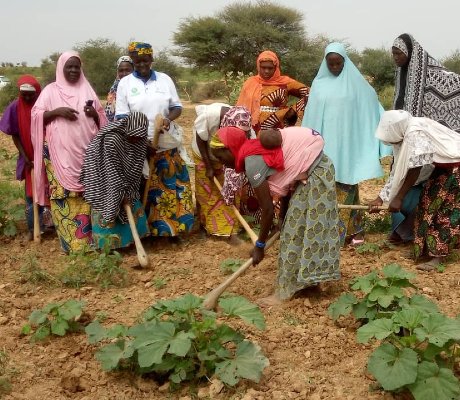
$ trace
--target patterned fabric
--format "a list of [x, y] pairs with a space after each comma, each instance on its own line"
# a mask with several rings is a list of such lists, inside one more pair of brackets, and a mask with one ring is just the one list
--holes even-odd
[[80, 177], [80, 181], [85, 187], [84, 197], [94, 210], [99, 212], [108, 223], [114, 222], [118, 216], [122, 223], [129, 223], [126, 213], [121, 205], [125, 199], [132, 205], [139, 199], [139, 189], [144, 161], [147, 151], [147, 136], [148, 120], [144, 114], [135, 111], [127, 117], [121, 120], [110, 123], [100, 130], [87, 147]]
[[[42, 206], [38, 205], [39, 215], [40, 231], [43, 232], [45, 228], [49, 228], [53, 227], [53, 224], [51, 216], [50, 208], [47, 206]], [[25, 195], [25, 214], [28, 228], [29, 232], [33, 232], [34, 226], [33, 203], [32, 197]]]
[[335, 192], [334, 168], [327, 156], [323, 155], [321, 161], [313, 171], [305, 185], [299, 184], [291, 198], [280, 238], [279, 266], [276, 291], [281, 299], [289, 299], [299, 290], [325, 281], [338, 280], [340, 276], [339, 264], [340, 250], [340, 242], [338, 228], [338, 221], [337, 202]]
[[414, 255], [416, 259], [425, 254], [434, 257], [438, 257], [447, 256], [453, 248], [458, 248], [460, 237], [460, 169], [457, 167], [448, 169], [436, 168], [424, 188], [419, 205], [415, 227]]
[[141, 42], [131, 42], [128, 47], [128, 52], [131, 53], [138, 53], [136, 54], [140, 56], [143, 55], [153, 55], [153, 50], [151, 45], [147, 43]]
[[145, 211], [148, 216], [148, 222], [150, 231], [153, 236], [176, 236], [183, 232], [190, 233], [194, 220], [192, 194], [188, 170], [177, 149], [173, 149], [157, 153], [153, 157], [154, 168], [150, 171], [149, 182], [149, 191]]
[[[450, 72], [438, 61], [429, 55], [411, 35], [404, 34], [399, 37], [405, 42], [410, 59], [407, 67], [398, 67], [396, 73], [394, 108], [402, 108], [407, 111], [415, 117], [428, 117], [442, 124], [455, 131], [460, 132], [460, 75]], [[399, 99], [403, 99], [402, 107], [400, 105]]]
[[229, 109], [224, 115], [221, 122], [220, 127], [235, 127], [245, 131], [250, 131], [251, 127], [251, 116], [249, 111], [246, 107], [240, 106], [234, 106]]
[[[209, 180], [206, 176], [206, 167], [203, 161], [199, 158], [195, 156], [195, 194], [197, 205], [198, 214], [200, 219], [201, 226], [203, 226], [208, 234], [219, 236], [227, 236], [238, 233], [239, 228], [239, 224], [232, 207], [225, 204], [221, 194], [214, 183]], [[222, 184], [224, 176], [221, 163], [212, 162], [213, 169], [218, 180]], [[237, 195], [234, 203], [237, 208], [239, 204], [239, 196]]]
[[[339, 212], [339, 227], [340, 243], [343, 247], [347, 239], [353, 238], [356, 235], [365, 231], [362, 224], [363, 212], [359, 210], [340, 209]], [[336, 182], [336, 189], [337, 201], [339, 204], [358, 205], [360, 204], [359, 193], [359, 185], [349, 185]]]
[[397, 38], [396, 38], [392, 46], [398, 49], [402, 52], [407, 56], [409, 56], [409, 50], [406, 45], [403, 39], [399, 37]]
[[47, 176], [50, 186], [50, 204], [52, 218], [60, 243], [62, 249], [67, 253], [81, 251], [93, 244], [91, 218], [91, 209], [89, 204], [85, 202], [80, 192], [73, 192], [66, 189], [59, 183], [55, 176], [54, 169], [49, 157], [49, 152], [47, 144], [45, 142], [43, 153], [43, 157]]
[[[92, 209], [91, 216], [91, 221], [93, 234], [93, 238], [96, 248], [101, 249], [105, 247], [103, 246], [107, 243], [110, 249], [114, 249], [126, 247], [135, 242], [134, 241], [130, 227], [130, 225], [122, 222], [119, 218], [114, 222], [108, 223], [103, 217], [101, 213]], [[135, 221], [137, 233], [138, 233], [140, 238], [147, 236], [149, 232], [147, 224], [147, 219], [141, 203], [138, 199], [132, 207], [133, 216]]]
[[400, 237], [403, 242], [414, 241], [414, 228], [417, 209], [421, 193], [423, 189], [423, 183], [410, 188], [408, 192], [404, 197], [400, 211], [391, 213], [391, 222], [392, 226], [391, 230], [391, 234], [395, 233]]

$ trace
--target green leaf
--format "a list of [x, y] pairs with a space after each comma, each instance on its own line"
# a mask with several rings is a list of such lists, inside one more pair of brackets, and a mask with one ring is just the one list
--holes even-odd
[[112, 339], [127, 336], [128, 331], [127, 327], [121, 324], [115, 324], [115, 325], [108, 329], [107, 332], [107, 338]]
[[410, 298], [408, 303], [407, 305], [403, 305], [403, 308], [407, 308], [409, 307], [412, 309], [416, 309], [426, 314], [439, 313], [439, 309], [437, 305], [435, 303], [425, 296], [416, 294]]
[[58, 303], [51, 302], [44, 306], [41, 311], [47, 314], [56, 314], [56, 310], [58, 309], [59, 305]]
[[61, 318], [54, 319], [56, 320], [51, 321], [51, 333], [52, 333], [59, 336], [63, 336], [66, 334], [66, 330], [70, 327], [66, 320]]
[[44, 312], [40, 310], [34, 310], [29, 317], [29, 321], [31, 325], [37, 326], [43, 324], [47, 319], [47, 313]]
[[255, 325], [258, 329], [265, 330], [265, 320], [263, 315], [258, 306], [250, 302], [245, 298], [241, 296], [233, 296], [235, 297], [221, 298], [219, 301], [219, 306], [222, 308], [223, 312], [231, 316], [236, 316], [240, 318], [247, 323]]
[[178, 332], [170, 342], [168, 353], [176, 355], [180, 357], [184, 357], [188, 352], [191, 347], [191, 339], [195, 339], [195, 335], [191, 332], [185, 332], [181, 331], [183, 332]]
[[50, 327], [47, 325], [41, 325], [36, 331], [33, 335], [33, 340], [38, 341], [44, 340], [46, 338], [50, 335]]
[[158, 303], [153, 306], [155, 308], [162, 307], [166, 309], [167, 311], [172, 313], [177, 311], [185, 313], [195, 310], [200, 308], [203, 300], [199, 297], [189, 293], [185, 294], [185, 295], [175, 299], [158, 301]]
[[409, 389], [416, 400], [454, 400], [460, 398], [460, 385], [459, 381], [455, 376], [452, 371], [446, 368], [439, 368], [437, 364], [425, 361], [423, 361], [418, 367], [418, 372], [417, 379], [414, 384], [410, 385]]
[[[138, 351], [138, 362], [140, 367], [143, 368], [149, 367], [152, 365], [161, 363], [164, 354], [168, 348], [172, 339], [174, 338], [175, 329], [174, 324], [167, 322], [158, 322], [154, 324], [143, 324], [145, 328], [144, 330], [140, 330], [139, 333], [133, 342], [133, 347]], [[154, 325], [153, 329], [148, 326]]]
[[427, 317], [421, 321], [422, 327], [414, 329], [414, 332], [420, 341], [428, 340], [428, 342], [440, 347], [444, 346], [446, 342], [452, 339], [456, 340], [460, 340], [460, 321], [456, 319], [451, 319], [442, 314], [437, 313], [426, 316]]
[[95, 357], [101, 364], [102, 369], [109, 371], [114, 369], [118, 367], [120, 360], [128, 358], [133, 355], [134, 350], [130, 342], [126, 342], [123, 340], [117, 341], [119, 342], [109, 344], [103, 347], [97, 351]]
[[413, 273], [405, 270], [398, 264], [396, 264], [392, 263], [394, 264], [389, 264], [383, 267], [382, 271], [384, 276], [391, 279], [413, 279], [417, 276]]
[[334, 302], [328, 307], [328, 313], [333, 320], [337, 320], [341, 315], [345, 316], [349, 314], [352, 310], [354, 305], [358, 304], [358, 299], [354, 294], [350, 293], [344, 293]]
[[224, 361], [217, 363], [215, 373], [223, 383], [233, 386], [239, 382], [240, 378], [249, 379], [256, 382], [259, 382], [264, 368], [269, 365], [269, 361], [263, 354], [260, 349], [260, 347], [251, 342], [245, 340], [237, 345], [236, 353], [234, 359]]
[[375, 317], [377, 313], [376, 307], [376, 303], [369, 302], [365, 300], [362, 300], [353, 306], [353, 315], [354, 315], [356, 319], [367, 319], [371, 320], [375, 319]]
[[411, 308], [407, 308], [397, 312], [393, 316], [393, 321], [403, 327], [412, 331], [419, 326], [425, 315], [424, 313], [416, 309]]
[[364, 292], [366, 294], [370, 293], [370, 292], [374, 286], [376, 281], [378, 280], [378, 275], [376, 271], [375, 270], [364, 276], [356, 278], [352, 283], [351, 288], [354, 290], [360, 290]]
[[370, 356], [368, 364], [368, 370], [378, 381], [383, 388], [390, 391], [398, 389], [404, 386], [415, 382], [417, 375], [417, 365], [418, 361], [417, 354], [414, 350], [407, 348], [400, 350], [388, 343], [384, 343], [373, 352]]
[[107, 332], [106, 328], [102, 325], [100, 323], [97, 319], [86, 326], [85, 331], [88, 336], [88, 341], [90, 344], [94, 344], [106, 338], [106, 334]]
[[74, 299], [70, 299], [62, 304], [58, 309], [58, 312], [60, 316], [67, 320], [73, 319], [81, 315], [82, 314], [82, 310], [85, 304], [86, 303], [82, 301], [78, 301]]
[[400, 329], [395, 329], [392, 319], [385, 318], [381, 318], [370, 322], [364, 325], [357, 330], [357, 341], [360, 343], [368, 343], [370, 339], [374, 337], [379, 340], [383, 339], [398, 331]]
[[220, 343], [226, 343], [232, 341], [230, 342], [238, 343], [244, 340], [244, 335], [225, 324], [220, 324], [214, 331], [213, 339], [214, 337], [218, 339]]
[[21, 332], [22, 335], [27, 335], [31, 333], [32, 332], [32, 328], [30, 324], [26, 324], [22, 327]]

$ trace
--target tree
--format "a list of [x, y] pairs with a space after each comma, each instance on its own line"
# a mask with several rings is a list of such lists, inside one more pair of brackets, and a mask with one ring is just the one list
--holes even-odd
[[392, 85], [394, 82], [394, 72], [395, 66], [391, 54], [385, 48], [375, 49], [367, 48], [362, 51], [359, 68], [363, 75], [369, 77], [372, 84], [378, 92], [386, 86]]
[[60, 57], [60, 53], [56, 52], [55, 52], [51, 54], [51, 55], [44, 59], [42, 59], [40, 68], [41, 70], [41, 75], [43, 84], [46, 85], [54, 81], [55, 81], [56, 70], [56, 66], [58, 58]]
[[457, 49], [450, 55], [444, 59], [443, 60], [443, 65], [449, 70], [458, 74], [460, 74], [460, 50]]
[[157, 71], [164, 72], [172, 78], [175, 83], [179, 80], [182, 70], [178, 63], [172, 58], [166, 50], [162, 50], [157, 53], [154, 53], [153, 57], [154, 59], [152, 68]]
[[269, 49], [275, 52], [280, 59], [282, 72], [295, 78], [307, 82], [311, 81], [322, 58], [322, 50], [318, 49], [318, 42], [324, 45], [324, 38], [308, 41], [304, 27], [302, 14], [292, 9], [267, 1], [260, 1], [255, 4], [237, 2], [226, 7], [214, 17], [189, 18], [180, 24], [178, 30], [174, 33], [173, 42], [178, 47], [175, 54], [181, 57], [189, 64], [194, 67], [218, 70], [223, 74], [230, 71], [239, 71], [247, 74], [256, 70], [256, 58], [261, 51]]
[[84, 73], [98, 95], [106, 95], [110, 88], [116, 76], [116, 62], [119, 57], [124, 54], [124, 49], [114, 42], [105, 38], [98, 38], [96, 39], [91, 39], [83, 43], [77, 44], [74, 48], [80, 55]]

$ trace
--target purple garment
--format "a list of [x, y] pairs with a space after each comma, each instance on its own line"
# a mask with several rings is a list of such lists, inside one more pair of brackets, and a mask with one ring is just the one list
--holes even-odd
[[[16, 99], [6, 107], [2, 116], [0, 120], [0, 130], [6, 134], [20, 138], [19, 133], [18, 110], [18, 99]], [[16, 176], [17, 180], [23, 180], [24, 178], [25, 159], [20, 153], [17, 161], [16, 172]]]

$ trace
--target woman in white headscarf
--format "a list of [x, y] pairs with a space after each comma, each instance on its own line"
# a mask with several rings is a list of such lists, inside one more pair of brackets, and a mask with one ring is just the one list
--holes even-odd
[[459, 244], [460, 234], [460, 135], [456, 132], [433, 120], [423, 117], [413, 117], [406, 111], [398, 110], [384, 112], [375, 136], [384, 142], [393, 146], [394, 156], [394, 164], [388, 181], [386, 185], [389, 203], [389, 211], [394, 212], [400, 211], [405, 197], [413, 185], [419, 181], [425, 179], [427, 174], [431, 174], [423, 190], [416, 217], [415, 228], [414, 255], [416, 260], [425, 254], [431, 258], [427, 263], [421, 264], [416, 267], [423, 270], [433, 270], [451, 250]]

